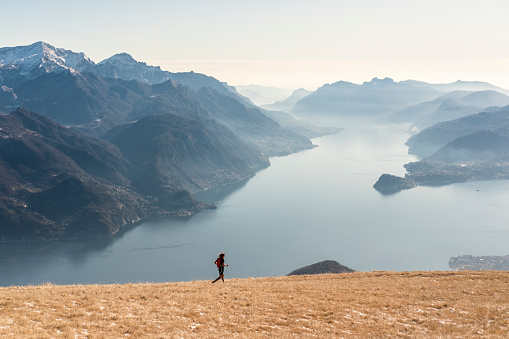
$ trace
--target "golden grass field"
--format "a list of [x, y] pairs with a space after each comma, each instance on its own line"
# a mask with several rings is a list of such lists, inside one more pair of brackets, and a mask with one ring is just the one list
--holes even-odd
[[488, 271], [484, 272], [387, 272], [381, 271], [270, 278], [231, 279], [213, 284], [208, 281], [150, 284], [102, 285], [80, 285], [66, 286], [50, 285], [0, 288], [0, 338], [223, 338], [238, 337], [261, 338], [366, 338], [393, 337], [416, 338], [509, 338], [509, 272]]

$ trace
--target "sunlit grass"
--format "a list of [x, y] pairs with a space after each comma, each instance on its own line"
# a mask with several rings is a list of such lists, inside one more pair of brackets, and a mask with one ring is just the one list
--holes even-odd
[[390, 337], [429, 338], [464, 338], [468, 337], [497, 338], [509, 336], [509, 272], [468, 272], [379, 272], [249, 279], [232, 279], [212, 284], [208, 281], [177, 283], [110, 285], [87, 285], [64, 286], [52, 285], [0, 288], [0, 336], [15, 338], [137, 338], [144, 337], [165, 338], [270, 337], [365, 338]]

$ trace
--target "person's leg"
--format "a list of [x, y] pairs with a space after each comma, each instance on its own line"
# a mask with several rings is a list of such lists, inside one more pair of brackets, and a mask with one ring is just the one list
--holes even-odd
[[220, 277], [224, 283], [224, 266], [221, 266], [219, 269], [219, 278], [217, 279], [218, 281]]
[[220, 279], [221, 279], [222, 275], [223, 277], [224, 267], [219, 267], [218, 269], [219, 273], [219, 277], [211, 283], [214, 283]]

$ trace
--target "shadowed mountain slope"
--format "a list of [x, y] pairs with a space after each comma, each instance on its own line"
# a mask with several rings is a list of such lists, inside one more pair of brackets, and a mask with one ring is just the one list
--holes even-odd
[[198, 93], [200, 102], [214, 118], [231, 129], [245, 142], [256, 147], [265, 154], [271, 156], [287, 155], [296, 151], [313, 148], [314, 146], [308, 138], [284, 128], [266, 115], [258, 108], [247, 106], [236, 100], [222, 95], [213, 89], [207, 88], [203, 88]]
[[148, 204], [142, 197], [126, 188], [128, 181], [122, 174], [126, 164], [117, 148], [103, 141], [79, 135], [56, 124], [42, 116], [19, 109], [14, 113], [0, 117], [0, 205], [0, 233], [3, 240], [19, 240], [106, 236], [116, 233], [127, 224], [132, 224], [145, 215], [144, 210]]
[[108, 136], [112, 143], [118, 146], [125, 157], [132, 164], [129, 175], [133, 181], [133, 185], [143, 192], [147, 193], [162, 190], [167, 186], [172, 186], [174, 182], [179, 182], [183, 187], [192, 192], [201, 191], [210, 188], [237, 182], [254, 175], [255, 171], [269, 165], [269, 161], [253, 148], [248, 146], [234, 136], [230, 130], [221, 125], [212, 123], [207, 120], [205, 125], [202, 118], [198, 117], [190, 119], [172, 114], [164, 114], [145, 117], [115, 134]]
[[177, 180], [156, 192], [136, 190], [128, 177], [133, 164], [126, 161], [117, 147], [105, 141], [83, 135], [55, 123], [47, 118], [20, 108], [11, 114], [0, 116], [0, 236], [2, 240], [23, 240], [110, 236], [145, 217], [151, 216], [188, 215], [202, 209], [207, 206], [194, 200]]
[[292, 92], [292, 94], [286, 99], [268, 104], [261, 105], [262, 108], [269, 110], [273, 110], [286, 112], [290, 112], [295, 104], [302, 99], [312, 92], [301, 88]]

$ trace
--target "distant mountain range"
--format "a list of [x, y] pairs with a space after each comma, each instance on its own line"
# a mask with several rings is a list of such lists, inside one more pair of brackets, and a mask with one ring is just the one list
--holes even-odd
[[[336, 133], [342, 130], [342, 128], [334, 127], [318, 127], [312, 124], [308, 121], [298, 119], [289, 113], [295, 104], [301, 99], [311, 93], [311, 92], [301, 88], [296, 90], [288, 97], [281, 101], [274, 102], [270, 104], [262, 104], [261, 107], [264, 114], [272, 119], [282, 126], [291, 131], [305, 136], [309, 138], [314, 138], [325, 135]], [[247, 100], [252, 99], [256, 102], [255, 98], [264, 96], [268, 91], [269, 95], [268, 98], [272, 98], [279, 97], [283, 95], [288, 95], [288, 91], [272, 87], [256, 86], [253, 85], [249, 86], [240, 86], [239, 91], [244, 95], [248, 96]], [[273, 100], [265, 98], [265, 102], [270, 102]]]
[[453, 120], [471, 114], [477, 113], [490, 106], [504, 106], [509, 105], [509, 96], [493, 90], [471, 91], [465, 91], [455, 90], [432, 100], [408, 107], [390, 117], [390, 121], [395, 122], [408, 122], [412, 123], [410, 128], [418, 131], [431, 126], [439, 122]]
[[[137, 62], [123, 54], [121, 58], [113, 57], [96, 65], [83, 55], [55, 48], [43, 43], [38, 43], [18, 50], [9, 48], [11, 52], [17, 51], [16, 57], [1, 59], [14, 62], [0, 66], [0, 74], [6, 83], [0, 91], [0, 110], [7, 112], [17, 107], [21, 106], [49, 117], [59, 122], [93, 135], [99, 136], [117, 125], [138, 119], [147, 115], [171, 112], [185, 115], [189, 112], [194, 112], [207, 119], [215, 119], [230, 128], [244, 141], [252, 145], [268, 156], [287, 154], [312, 147], [311, 142], [306, 138], [282, 127], [264, 114], [259, 108], [245, 102], [214, 78], [194, 73], [179, 73], [179, 79], [185, 79], [187, 83], [193, 83], [194, 88], [171, 80], [151, 85], [132, 78], [136, 77], [144, 81], [162, 80], [173, 73], [165, 72], [156, 67]], [[39, 63], [31, 59], [28, 64], [22, 52], [28, 53], [41, 52]], [[70, 55], [82, 61], [68, 65], [63, 62]], [[117, 70], [110, 75], [124, 78], [107, 78], [100, 74], [110, 74], [104, 71], [105, 64], [109, 70]], [[20, 77], [13, 76], [12, 69], [16, 69], [25, 77], [25, 82], [20, 83]], [[39, 68], [49, 66], [44, 73], [32, 72], [33, 67]], [[71, 65], [79, 65], [85, 71], [76, 71]], [[18, 86], [8, 87], [15, 79]], [[5, 48], [0, 50], [0, 55], [6, 55]], [[128, 72], [131, 65], [134, 71]]]
[[5, 114], [0, 116], [0, 241], [72, 238], [110, 236], [145, 218], [153, 216], [189, 215], [209, 206], [193, 199], [191, 193], [237, 182], [254, 175], [257, 170], [269, 166], [268, 156], [282, 155], [314, 147], [308, 138], [282, 126], [236, 92], [234, 88], [206, 75], [194, 73], [171, 73], [135, 60], [129, 55], [121, 53], [96, 64], [84, 55], [39, 42], [28, 46], [0, 48], [0, 111]]
[[173, 73], [161, 70], [159, 66], [150, 66], [143, 62], [139, 62], [126, 53], [119, 53], [96, 64], [83, 53], [78, 53], [53, 46], [44, 42], [37, 42], [28, 46], [8, 47], [0, 48], [0, 83], [12, 88], [28, 80], [36, 78], [45, 73], [60, 72], [64, 70], [95, 73], [101, 77], [128, 80], [134, 80], [151, 85], [173, 80], [197, 90], [206, 87], [213, 88], [223, 94], [240, 98], [234, 87], [229, 86], [212, 77], [192, 72]]
[[489, 110], [450, 121], [439, 123], [422, 131], [408, 140], [409, 152], [424, 157], [422, 160], [404, 165], [408, 172], [403, 179], [384, 173], [373, 187], [384, 194], [391, 194], [401, 190], [415, 187], [419, 185], [436, 186], [469, 181], [504, 179], [509, 179], [509, 105], [501, 108], [493, 108]]
[[311, 118], [322, 115], [328, 116], [347, 117], [354, 117], [385, 118], [396, 112], [414, 104], [434, 99], [442, 93], [438, 90], [427, 87], [415, 86], [411, 84], [399, 82], [395, 82], [389, 78], [382, 79], [374, 78], [369, 82], [365, 82], [361, 85], [354, 84], [349, 82], [342, 81], [331, 84], [326, 84], [297, 102], [292, 108], [291, 113], [298, 117], [307, 118]]
[[293, 108], [296, 103], [311, 93], [311, 91], [308, 91], [302, 88], [292, 91], [292, 94], [286, 99], [269, 104], [261, 105], [262, 108], [269, 110], [273, 110], [286, 112], [290, 112]]
[[386, 118], [390, 122], [409, 123], [411, 128], [419, 130], [430, 126], [437, 122], [450, 120], [473, 113], [477, 113], [489, 106], [504, 106], [509, 104], [509, 91], [484, 82], [473, 82], [459, 81], [449, 84], [433, 84], [411, 80], [396, 82], [389, 78], [381, 79], [375, 78], [370, 81], [359, 85], [343, 81], [325, 85], [296, 102], [290, 112], [295, 116], [307, 119], [311, 119], [323, 117], [358, 118], [371, 120], [376, 119], [380, 122], [385, 122]]
[[406, 144], [409, 148], [409, 154], [413, 154], [423, 158], [430, 156], [442, 147], [460, 137], [483, 131], [492, 131], [508, 125], [509, 115], [509, 106], [503, 107], [495, 107], [476, 114], [472, 114], [455, 120], [438, 123], [428, 128], [409, 138]]
[[468, 181], [502, 179], [509, 179], [509, 113], [509, 91], [484, 82], [473, 82], [459, 81], [449, 84], [432, 84], [412, 80], [396, 82], [389, 78], [381, 79], [375, 78], [360, 85], [342, 81], [325, 85], [296, 102], [291, 110], [292, 114], [307, 120], [334, 119], [331, 121], [341, 121], [360, 124], [375, 124], [395, 123], [400, 124], [414, 134], [406, 143], [409, 147], [408, 153], [420, 156], [422, 160], [404, 165], [408, 173], [403, 178], [388, 174], [382, 174], [373, 187], [383, 194], [391, 194], [421, 185], [435, 186]]
[[238, 92], [242, 95], [248, 98], [257, 105], [263, 106], [269, 104], [271, 104], [277, 101], [284, 100], [292, 94], [292, 90], [281, 88], [268, 86], [252, 85], [236, 85], [235, 87]]
[[485, 91], [490, 90], [498, 92], [509, 95], [509, 90], [496, 86], [486, 82], [476, 81], [466, 81], [458, 80], [452, 83], [444, 84], [433, 84], [425, 82], [413, 80], [408, 80], [404, 81], [401, 81], [401, 83], [405, 83], [414, 86], [431, 88], [437, 90], [441, 92], [464, 91]]
[[15, 87], [28, 80], [36, 78], [47, 73], [58, 72], [65, 70], [80, 71], [84, 70], [95, 64], [83, 53], [77, 53], [60, 48], [56, 48], [44, 42], [38, 42], [28, 46], [8, 47], [0, 48], [0, 83], [5, 86], [10, 87]]

